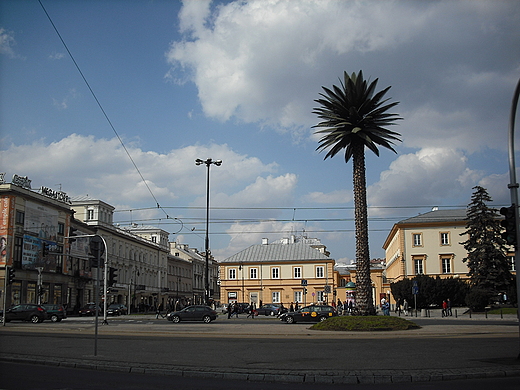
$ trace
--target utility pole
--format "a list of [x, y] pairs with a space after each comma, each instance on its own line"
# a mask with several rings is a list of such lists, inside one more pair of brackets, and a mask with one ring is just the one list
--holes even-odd
[[[520, 301], [520, 277], [519, 273], [520, 267], [520, 253], [519, 249], [520, 243], [519, 215], [518, 190], [519, 185], [516, 180], [515, 152], [514, 141], [514, 134], [515, 120], [519, 97], [520, 95], [520, 80], [519, 78], [513, 97], [509, 125], [509, 140], [508, 144], [509, 158], [509, 163], [510, 183], [508, 186], [511, 196], [511, 202], [514, 208], [516, 227], [515, 263], [516, 275], [517, 299], [517, 308]], [[519, 354], [517, 358], [520, 361], [520, 344], [519, 347]], [[520, 321], [519, 323], [519, 343], [520, 341]], [[520, 319], [520, 313], [517, 313], [518, 318]]]

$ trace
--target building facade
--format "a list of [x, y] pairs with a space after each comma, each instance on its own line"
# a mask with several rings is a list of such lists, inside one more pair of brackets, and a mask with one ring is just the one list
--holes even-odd
[[262, 239], [262, 244], [252, 246], [220, 262], [220, 294], [222, 303], [237, 302], [254, 302], [258, 305], [262, 303], [282, 303], [287, 306], [292, 302], [304, 303], [321, 302], [331, 302], [335, 288], [334, 268], [335, 260], [330, 258], [325, 246], [318, 239], [293, 236], [271, 243], [266, 239]]
[[[412, 278], [417, 275], [426, 275], [434, 277], [448, 278], [449, 277], [467, 279], [469, 270], [463, 260], [468, 254], [461, 243], [467, 240], [467, 235], [462, 234], [466, 229], [466, 209], [446, 210], [435, 209], [430, 212], [400, 221], [393, 226], [383, 246], [386, 254], [386, 279], [390, 282], [395, 282], [407, 278]], [[514, 252], [510, 252], [511, 271], [516, 272], [514, 268]]]
[[395, 282], [407, 278], [412, 278], [417, 275], [424, 275], [446, 277], [457, 277], [466, 278], [468, 268], [462, 260], [468, 254], [460, 243], [466, 240], [468, 236], [460, 236], [466, 229], [466, 209], [448, 210], [436, 210], [400, 221], [394, 225], [383, 245], [385, 251], [387, 263], [386, 276], [389, 281]]
[[[63, 304], [69, 304], [75, 300], [78, 289], [84, 289], [86, 295], [91, 294], [91, 289], [88, 285], [78, 286], [75, 270], [71, 265], [69, 255], [69, 243], [67, 239], [73, 218], [69, 197], [62, 191], [57, 192], [43, 186], [36, 192], [31, 187], [31, 182], [28, 178], [14, 175], [11, 183], [0, 182], [0, 238], [1, 242], [0, 269], [0, 280], [3, 301], [6, 306], [22, 303], [41, 303], [45, 302]], [[6, 283], [5, 276], [6, 268], [13, 268], [15, 273], [14, 283]]]
[[[110, 268], [114, 269], [117, 276], [116, 281], [111, 287], [107, 296], [107, 303], [121, 303], [126, 305], [133, 311], [146, 311], [159, 305], [166, 306], [169, 298], [169, 292], [167, 288], [167, 266], [169, 253], [168, 232], [152, 226], [140, 226], [135, 224], [122, 228], [113, 224], [113, 214], [114, 208], [102, 201], [88, 198], [72, 198], [72, 206], [77, 218], [95, 230], [96, 234], [102, 236], [106, 244], [107, 252], [103, 256], [107, 269], [102, 271], [104, 278]], [[97, 273], [93, 271], [94, 280]]]

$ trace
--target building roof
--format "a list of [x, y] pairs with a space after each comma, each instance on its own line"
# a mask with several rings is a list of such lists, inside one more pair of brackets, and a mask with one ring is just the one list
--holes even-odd
[[285, 243], [263, 244], [253, 245], [242, 251], [220, 262], [222, 263], [231, 263], [279, 261], [301, 261], [330, 260], [330, 258], [318, 250], [305, 243]]
[[429, 223], [444, 222], [465, 221], [467, 220], [466, 209], [452, 209], [450, 210], [435, 210], [406, 219], [399, 221], [398, 224], [418, 224]]

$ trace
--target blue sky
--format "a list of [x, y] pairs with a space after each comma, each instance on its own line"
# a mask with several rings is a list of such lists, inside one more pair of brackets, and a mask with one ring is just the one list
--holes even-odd
[[355, 256], [351, 163], [345, 164], [342, 154], [327, 160], [315, 150], [318, 145], [312, 126], [318, 122], [312, 112], [322, 87], [337, 84], [344, 71], [353, 72], [362, 69], [366, 77], [379, 80], [379, 89], [392, 86], [387, 96], [401, 103], [394, 109], [404, 119], [392, 129], [402, 134], [402, 142], [396, 146], [397, 154], [382, 149], [380, 158], [367, 151], [367, 172], [371, 257], [385, 257], [381, 246], [394, 222], [440, 207], [466, 206], [475, 184], [487, 188], [496, 206], [510, 204], [507, 146], [508, 121], [514, 89], [520, 75], [520, 4], [516, 1], [214, 1], [41, 1], [116, 131], [146, 181], [147, 189], [37, 0], [1, 0], [0, 5], [0, 133], [1, 171], [30, 177], [34, 189], [43, 185], [66, 192], [70, 196], [90, 195], [116, 207], [115, 220], [123, 225], [133, 222], [158, 226], [174, 234], [169, 238], [203, 250], [206, 167], [194, 165], [195, 158], [223, 159], [222, 167], [211, 167], [211, 251], [221, 260], [267, 237], [273, 240], [293, 234], [320, 238], [337, 261], [350, 262]]

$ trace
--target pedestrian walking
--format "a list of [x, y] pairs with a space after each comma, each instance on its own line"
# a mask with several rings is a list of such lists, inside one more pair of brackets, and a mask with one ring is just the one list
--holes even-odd
[[255, 303], [253, 302], [252, 301], [249, 307], [249, 312], [247, 318], [251, 317], [253, 320], [255, 316], [255, 311], [256, 311], [255, 307]]
[[444, 300], [442, 304], [442, 317], [447, 317], [448, 309], [448, 305], [446, 300]]
[[446, 315], [448, 316], [452, 316], [451, 302], [452, 301], [448, 298], [446, 302], [447, 302], [447, 310]]
[[403, 304], [403, 309], [405, 316], [408, 316], [409, 306], [409, 305], [406, 299], [404, 299]]
[[161, 305], [157, 305], [156, 308], [156, 319], [160, 318], [158, 317], [161, 316], [162, 318], [166, 318], [165, 317], [162, 313], [161, 315], [162, 307], [162, 303]]
[[234, 305], [230, 302], [227, 307], [228, 320], [229, 319], [230, 319], [232, 314], [233, 306]]
[[292, 301], [289, 308], [289, 312], [294, 312], [294, 305]]
[[396, 313], [398, 313], [400, 317], [401, 313], [401, 300], [400, 298], [396, 301], [395, 312]]
[[390, 304], [389, 302], [385, 300], [383, 304], [382, 303], [382, 307], [383, 315], [386, 316], [390, 316]]

